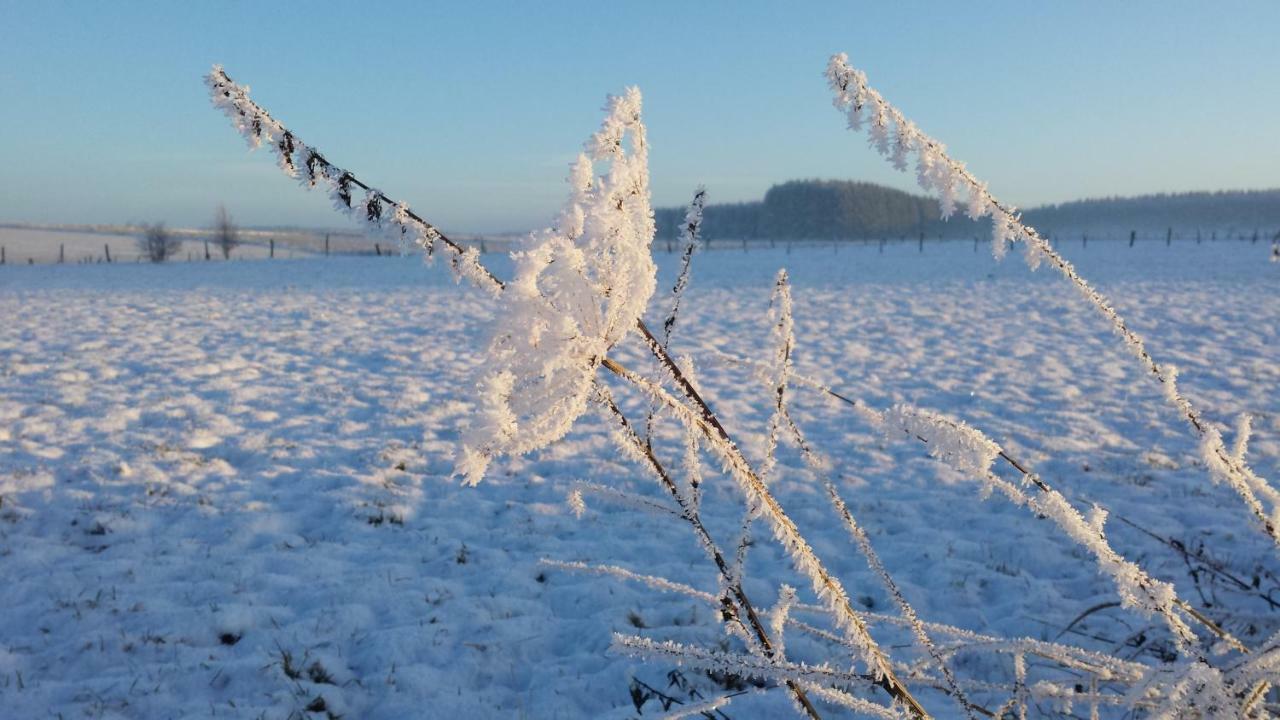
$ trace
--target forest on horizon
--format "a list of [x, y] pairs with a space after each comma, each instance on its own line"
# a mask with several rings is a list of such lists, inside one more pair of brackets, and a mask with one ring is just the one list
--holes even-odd
[[[707, 205], [701, 233], [705, 239], [858, 239], [925, 236], [964, 237], [987, 233], [986, 222], [977, 223], [969, 219], [961, 206], [949, 220], [939, 220], [939, 201], [874, 183], [842, 180], [793, 180], [771, 186], [761, 201]], [[1251, 235], [1255, 230], [1268, 239], [1280, 231], [1280, 189], [1264, 190], [1164, 193], [1132, 197], [1094, 198], [1024, 209], [1023, 220], [1047, 233], [1078, 232], [1098, 234], [1163, 233], [1167, 230]], [[655, 208], [658, 239], [677, 238], [686, 208]]]

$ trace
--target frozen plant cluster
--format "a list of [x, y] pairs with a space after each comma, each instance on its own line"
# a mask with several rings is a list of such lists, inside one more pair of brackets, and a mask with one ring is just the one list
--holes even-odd
[[[462, 447], [457, 471], [473, 483], [479, 483], [490, 460], [497, 455], [517, 455], [541, 448], [563, 437], [586, 408], [597, 367], [613, 346], [634, 329], [655, 289], [655, 269], [650, 248], [655, 230], [650, 200], [645, 129], [641, 119], [641, 94], [633, 87], [622, 96], [610, 98], [605, 120], [573, 164], [569, 182], [571, 195], [552, 228], [534, 234], [527, 249], [515, 253], [515, 274], [502, 293], [489, 351], [490, 362], [476, 385], [482, 408]], [[596, 175], [596, 163], [608, 163], [608, 172]]]
[[[673, 359], [670, 348], [701, 224], [706, 191], [699, 189], [686, 213], [681, 267], [659, 340], [642, 321], [655, 291], [647, 143], [638, 89], [609, 99], [604, 120], [570, 168], [568, 200], [550, 228], [533, 234], [516, 254], [513, 278], [504, 283], [483, 266], [476, 252], [452, 242], [435, 227], [299, 140], [216, 66], [207, 79], [212, 98], [253, 146], [271, 146], [283, 171], [308, 186], [326, 185], [337, 209], [428, 254], [443, 244], [457, 272], [496, 295], [486, 364], [476, 375], [473, 422], [465, 431], [456, 469], [471, 485], [481, 481], [493, 459], [539, 450], [557, 442], [593, 407], [609, 425], [617, 451], [656, 483], [661, 500], [594, 483], [575, 484], [567, 501], [577, 515], [586, 512], [586, 496], [672, 520], [693, 534], [717, 574], [714, 592], [615, 566], [549, 561], [548, 567], [642, 583], [658, 592], [682, 594], [713, 606], [732, 645], [712, 648], [621, 633], [612, 638], [614, 651], [760, 681], [762, 692], [784, 691], [799, 714], [815, 719], [828, 707], [883, 718], [950, 716], [1024, 717], [1037, 702], [1054, 703], [1068, 713], [1076, 702], [1097, 718], [1107, 708], [1157, 717], [1221, 718], [1266, 715], [1277, 663], [1275, 640], [1251, 649], [1111, 546], [1104, 532], [1105, 509], [1097, 505], [1087, 516], [978, 429], [959, 419], [902, 404], [880, 411], [795, 373], [796, 339], [790, 283], [785, 270], [777, 275], [769, 318], [772, 346], [762, 360], [719, 359], [751, 368], [771, 411], [760, 459], [751, 458], [708, 404], [688, 358]], [[1177, 662], [1147, 664], [1119, 660], [1058, 642], [991, 638], [923, 619], [914, 611], [831, 479], [832, 470], [791, 414], [791, 384], [843, 400], [889, 438], [923, 443], [932, 458], [1051, 522], [1111, 578], [1124, 605], [1161, 618], [1178, 650]], [[866, 76], [837, 54], [826, 74], [852, 129], [869, 125], [872, 145], [903, 170], [914, 156], [920, 185], [937, 194], [945, 217], [964, 200], [971, 218], [993, 217], [993, 248], [1000, 257], [1011, 241], [1023, 241], [1032, 267], [1048, 260], [1112, 324], [1198, 435], [1212, 477], [1233, 487], [1268, 534], [1280, 542], [1276, 516], [1280, 495], [1244, 463], [1250, 426], [1241, 421], [1232, 450], [1177, 389], [1175, 371], [1150, 357], [1144, 339], [1032, 228], [867, 83]], [[823, 484], [834, 516], [897, 606], [896, 616], [858, 610], [842, 580], [831, 570], [770, 488], [780, 471], [776, 453], [788, 443]], [[721, 546], [704, 520], [702, 485], [717, 472], [734, 489], [742, 519], [734, 547]], [[756, 524], [764, 525], [799, 579], [749, 578], [747, 560]], [[964, 651], [1007, 666], [1009, 682], [993, 683], [962, 678], [954, 657]], [[653, 371], [643, 374], [618, 362], [617, 347], [629, 339], [650, 356]], [[1081, 676], [1078, 685], [1033, 677], [1028, 657]], [[755, 581], [776, 587], [776, 600], [770, 610], [757, 609], [746, 590]], [[726, 694], [684, 711], [712, 713], [754, 692]], [[827, 656], [814, 660], [794, 657], [797, 635], [826, 648]], [[626, 413], [622, 392], [651, 408], [642, 430]], [[872, 627], [905, 628], [907, 644], [889, 646], [878, 640]], [[937, 709], [920, 701], [920, 688], [929, 688]], [[998, 461], [1016, 471], [1012, 481], [998, 474]], [[818, 602], [799, 602], [804, 591]]]

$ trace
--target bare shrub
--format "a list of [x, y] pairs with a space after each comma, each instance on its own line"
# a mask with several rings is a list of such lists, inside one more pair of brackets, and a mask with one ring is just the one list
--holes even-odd
[[213, 231], [213, 242], [221, 252], [224, 260], [229, 260], [233, 250], [241, 244], [241, 240], [238, 227], [234, 223], [232, 218], [224, 206], [220, 205], [216, 213]]
[[143, 226], [142, 233], [137, 239], [138, 246], [143, 256], [153, 263], [162, 263], [173, 257], [181, 250], [182, 240], [175, 236], [165, 227], [163, 222]]

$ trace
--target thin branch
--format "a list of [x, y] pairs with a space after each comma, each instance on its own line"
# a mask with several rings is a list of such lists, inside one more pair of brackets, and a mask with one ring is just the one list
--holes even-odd
[[[651, 446], [643, 442], [633, 429], [628, 419], [607, 391], [601, 385], [597, 385], [599, 401], [619, 423], [621, 432], [632, 450], [640, 455], [658, 478], [662, 486], [682, 509], [682, 517], [689, 523], [702, 546], [706, 549], [741, 613], [733, 612], [735, 618], [740, 624], [744, 613], [747, 626], [766, 657], [772, 658], [774, 654], [772, 639], [745, 592], [739, 579], [734, 577], [729, 564], [703, 523], [699, 514], [689, 504], [678, 485], [655, 455]], [[786, 685], [804, 712], [815, 720], [821, 717], [807, 697], [804, 690], [792, 680], [787, 680]], [[729, 611], [728, 607], [722, 605], [722, 611]], [[606, 366], [613, 362], [605, 359]]]

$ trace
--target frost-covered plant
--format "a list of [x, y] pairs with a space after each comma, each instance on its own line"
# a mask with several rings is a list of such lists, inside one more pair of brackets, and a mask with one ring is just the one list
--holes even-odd
[[[544, 447], [564, 436], [585, 410], [598, 365], [614, 345], [635, 328], [654, 290], [656, 272], [650, 248], [655, 229], [650, 201], [645, 129], [641, 119], [641, 94], [633, 87], [622, 96], [610, 99], [606, 119], [571, 168], [569, 199], [552, 228], [533, 235], [528, 248], [514, 254], [515, 274], [499, 300], [498, 320], [489, 347], [489, 361], [477, 386], [483, 407], [461, 450], [458, 471], [471, 483], [478, 483], [494, 455], [517, 455]], [[608, 173], [595, 175], [596, 162], [609, 163]]]
[[[911, 688], [933, 688], [948, 714], [1024, 717], [1036, 703], [1087, 705], [1092, 718], [1108, 707], [1160, 716], [1226, 717], [1260, 712], [1280, 661], [1275, 638], [1251, 652], [1173, 591], [1111, 548], [1104, 533], [1105, 511], [1097, 507], [1088, 517], [983, 433], [957, 419], [904, 404], [880, 411], [795, 372], [792, 360], [796, 347], [791, 289], [785, 272], [779, 274], [771, 307], [772, 352], [764, 361], [743, 361], [767, 390], [770, 412], [762, 460], [751, 461], [705, 401], [689, 359], [673, 359], [670, 347], [697, 242], [705, 193], [699, 188], [686, 217], [684, 255], [660, 339], [642, 321], [655, 288], [646, 139], [637, 89], [609, 100], [604, 121], [571, 168], [569, 198], [552, 227], [532, 235], [515, 257], [514, 278], [505, 284], [483, 266], [476, 251], [454, 242], [402, 204], [333, 164], [252, 101], [217, 65], [207, 78], [212, 98], [254, 147], [266, 144], [275, 152], [281, 169], [307, 187], [325, 184], [337, 209], [431, 257], [442, 246], [457, 273], [497, 296], [487, 364], [477, 376], [475, 416], [459, 454], [457, 472], [478, 483], [494, 458], [540, 450], [561, 438], [591, 408], [605, 420], [616, 448], [654, 480], [666, 499], [646, 497], [597, 483], [576, 483], [568, 503], [579, 516], [587, 510], [587, 497], [681, 523], [693, 534], [718, 574], [714, 593], [621, 568], [549, 561], [552, 567], [644, 583], [656, 591], [682, 594], [713, 606], [738, 648], [708, 648], [638, 636], [615, 635], [615, 651], [761, 680], [769, 688], [784, 688], [801, 714], [819, 718], [819, 705], [884, 718], [931, 716]], [[830, 468], [790, 413], [791, 384], [819, 390], [847, 402], [888, 437], [924, 442], [932, 456], [1050, 521], [1091, 554], [1128, 606], [1163, 618], [1182, 655], [1177, 663], [1149, 666], [1054, 642], [996, 638], [925, 620], [915, 612], [831, 480]], [[1204, 425], [1174, 384], [1174, 371], [1150, 358], [1140, 337], [1039, 236], [866, 84], [865, 78], [838, 55], [827, 70], [838, 100], [855, 127], [870, 117], [873, 144], [903, 169], [914, 156], [921, 184], [937, 193], [949, 215], [965, 193], [971, 217], [993, 216], [998, 254], [1014, 239], [1026, 242], [1031, 260], [1049, 259], [1109, 318], [1200, 435], [1215, 477], [1231, 483], [1275, 536], [1258, 496], [1277, 507], [1280, 497], [1244, 464], [1249, 426], [1243, 421], [1228, 452], [1217, 429]], [[776, 453], [783, 442], [793, 444], [827, 491], [836, 518], [898, 608], [897, 616], [861, 612], [771, 491], [770, 480], [781, 472]], [[761, 613], [748, 597], [746, 556], [752, 526], [764, 524], [818, 602], [800, 603], [798, 585], [766, 578], [778, 590], [773, 608]], [[726, 553], [703, 521], [702, 484], [717, 464], [741, 503], [742, 531], [733, 553]], [[957, 673], [961, 654], [1000, 659], [1010, 668], [1008, 683], [972, 680]], [[645, 376], [620, 364], [612, 351], [631, 338], [652, 356], [655, 372]], [[641, 436], [614, 393], [626, 391], [652, 408]], [[816, 662], [793, 658], [797, 634], [826, 650]], [[906, 644], [887, 649], [872, 633], [873, 626], [908, 632]], [[1038, 676], [1029, 658], [1074, 674], [1069, 682]], [[679, 469], [674, 471], [660, 456], [662, 439], [678, 443]], [[735, 698], [725, 694], [686, 712], [712, 712]], [[999, 459], [1017, 471], [1016, 483], [1002, 478], [992, 467]], [[659, 418], [677, 432], [656, 433]], [[988, 708], [973, 699], [980, 696], [1001, 703]]]
[[1157, 361], [1148, 351], [1145, 339], [1133, 330], [1105, 296], [1090, 285], [1035, 229], [1023, 223], [1015, 207], [1002, 203], [960, 162], [951, 157], [942, 143], [924, 133], [868, 83], [865, 73], [849, 65], [847, 54], [832, 55], [826, 73], [834, 98], [834, 105], [847, 119], [850, 130], [867, 129], [870, 144], [899, 170], [905, 170], [913, 157], [919, 186], [939, 196], [943, 219], [952, 215], [963, 198], [967, 215], [975, 221], [988, 216], [992, 219], [992, 248], [997, 260], [1003, 257], [1010, 243], [1023, 242], [1027, 264], [1034, 270], [1045, 261], [1058, 270], [1109, 323], [1143, 367], [1162, 387], [1164, 396], [1199, 439], [1201, 454], [1213, 480], [1227, 484], [1236, 492], [1264, 531], [1280, 546], [1280, 492], [1252, 470], [1242, 457], [1227, 451], [1220, 430], [1205, 420], [1176, 386], [1177, 368]]

